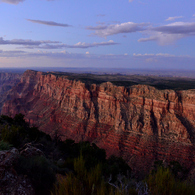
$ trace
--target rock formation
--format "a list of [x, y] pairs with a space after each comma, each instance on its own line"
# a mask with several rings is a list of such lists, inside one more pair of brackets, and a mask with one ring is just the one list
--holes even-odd
[[26, 176], [22, 175], [18, 175], [14, 168], [13, 164], [18, 160], [19, 156], [19, 151], [15, 148], [13, 148], [13, 149], [5, 151], [0, 151], [0, 194], [5, 195], [7, 194], [12, 195], [20, 194], [23, 195], [31, 195], [35, 194], [31, 183], [29, 179]]
[[27, 121], [37, 126], [43, 131], [53, 135], [57, 132], [64, 139], [71, 138], [77, 141], [86, 140], [96, 143], [100, 147], [106, 149], [108, 155], [114, 154], [122, 156], [129, 164], [132, 168], [147, 167], [155, 160], [176, 160], [188, 167], [193, 167], [195, 160], [195, 90], [178, 91], [170, 90], [158, 90], [153, 87], [145, 85], [137, 85], [127, 88], [120, 86], [118, 87], [109, 82], [98, 85], [94, 84], [90, 85], [74, 80], [69, 80], [66, 76], [32, 71], [26, 71], [23, 75], [20, 82], [13, 89], [9, 91], [9, 101], [5, 102], [2, 109], [2, 113], [13, 116], [18, 113], [24, 114]]

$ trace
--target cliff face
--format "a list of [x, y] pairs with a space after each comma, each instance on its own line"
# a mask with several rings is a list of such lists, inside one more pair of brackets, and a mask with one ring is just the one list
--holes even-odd
[[92, 141], [101, 147], [106, 149], [108, 155], [114, 154], [119, 155], [126, 159], [132, 168], [144, 166], [147, 168], [154, 160], [177, 160], [189, 167], [194, 166], [195, 160], [195, 90], [180, 91], [176, 92], [172, 90], [158, 90], [152, 87], [144, 85], [137, 85], [130, 88], [118, 87], [109, 82], [98, 85], [93, 84], [88, 86], [79, 81], [69, 80], [65, 77], [51, 74], [44, 74], [40, 72], [26, 71], [23, 75], [20, 82], [9, 92], [10, 100], [5, 103], [1, 113], [13, 116], [18, 113], [23, 113], [29, 122], [37, 126], [42, 130], [52, 135], [56, 131], [63, 137], [61, 139], [72, 138], [77, 141], [84, 140]]
[[21, 75], [22, 74], [18, 74], [10, 73], [0, 72], [0, 111], [2, 107], [4, 102], [8, 99], [9, 99], [9, 96], [6, 95], [8, 95], [8, 91], [20, 81]]

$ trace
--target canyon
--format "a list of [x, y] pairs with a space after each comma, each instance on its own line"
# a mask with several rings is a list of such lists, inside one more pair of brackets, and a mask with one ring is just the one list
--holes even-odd
[[0, 107], [1, 109], [5, 101], [9, 99], [9, 95], [8, 94], [9, 90], [13, 87], [20, 81], [22, 74], [20, 73], [3, 72], [2, 72], [0, 72]]
[[53, 136], [57, 133], [62, 140], [69, 139], [73, 139], [76, 141], [89, 141], [106, 150], [108, 156], [113, 154], [124, 158], [135, 172], [142, 170], [148, 171], [155, 160], [171, 161], [174, 160], [179, 162], [189, 168], [193, 168], [195, 161], [195, 89], [183, 90], [159, 90], [148, 85], [135, 85], [128, 87], [114, 85], [110, 82], [106, 82], [99, 84], [87, 84], [79, 80], [74, 80], [60, 74], [39, 72], [35, 71], [27, 70], [22, 76], [20, 81], [15, 83], [10, 90], [4, 94], [1, 113], [10, 116], [20, 113], [25, 114], [25, 120], [31, 124], [36, 126], [41, 130]]

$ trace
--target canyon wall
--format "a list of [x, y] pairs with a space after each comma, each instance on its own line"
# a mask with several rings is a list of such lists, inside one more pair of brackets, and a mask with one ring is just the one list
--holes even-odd
[[178, 91], [168, 90], [158, 90], [153, 87], [142, 85], [137, 85], [127, 88], [121, 86], [118, 87], [109, 82], [98, 85], [94, 84], [88, 85], [76, 80], [70, 80], [65, 76], [32, 71], [26, 71], [23, 75], [20, 82], [13, 89], [9, 91], [10, 100], [4, 103], [2, 110], [2, 114], [13, 116], [18, 113], [24, 114], [27, 121], [37, 126], [43, 131], [53, 136], [57, 131], [62, 139], [72, 138], [77, 141], [86, 140], [96, 143], [100, 147], [106, 149], [108, 155], [114, 154], [122, 157], [128, 162], [132, 169], [139, 170], [143, 166], [147, 170], [155, 160], [176, 160], [183, 164], [189, 168], [194, 166], [195, 160], [195, 90]]
[[9, 99], [8, 92], [13, 87], [20, 81], [21, 75], [22, 74], [14, 73], [0, 72], [0, 111], [2, 107], [4, 102], [8, 99]]

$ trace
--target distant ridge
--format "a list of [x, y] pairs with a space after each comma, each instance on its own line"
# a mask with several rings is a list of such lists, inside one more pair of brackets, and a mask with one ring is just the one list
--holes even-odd
[[[169, 77], [176, 77], [191, 78], [195, 78], [195, 70], [191, 70], [173, 69], [164, 69], [160, 70], [156, 69], [135, 69], [115, 68], [92, 68], [82, 67], [84, 68], [76, 67], [75, 68], [69, 67], [29, 67], [28, 69], [40, 71], [46, 72], [50, 71], [54, 71], [54, 72], [58, 71], [63, 72], [82, 73], [102, 74], [113, 74], [132, 75], [152, 76]], [[9, 72], [22, 73], [26, 71], [27, 69], [28, 68], [0, 68], [0, 72]]]

